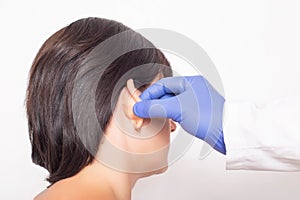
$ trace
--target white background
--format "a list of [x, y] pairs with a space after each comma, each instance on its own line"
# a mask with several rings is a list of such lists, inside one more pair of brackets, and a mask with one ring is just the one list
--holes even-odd
[[[1, 91], [0, 116], [1, 129], [0, 150], [0, 199], [31, 199], [48, 184], [44, 181], [47, 174], [45, 170], [32, 164], [30, 157], [31, 152], [27, 129], [24, 102], [28, 72], [35, 55], [42, 44], [49, 36], [59, 29], [80, 18], [92, 16], [117, 20], [134, 29], [151, 27], [169, 29], [183, 34], [192, 39], [204, 48], [215, 64], [222, 78], [227, 99], [234, 100], [249, 100], [260, 103], [265, 102], [281, 96], [292, 94], [299, 89], [300, 81], [299, 69], [300, 65], [299, 55], [300, 51], [300, 1], [261, 0], [257, 1], [226, 0], [194, 1], [165, 1], [161, 0], [143, 1], [138, 0], [116, 1], [72, 1], [66, 2], [53, 0], [46, 3], [42, 1], [0, 1], [1, 36], [0, 41], [1, 56], [0, 87]], [[197, 159], [202, 143], [198, 140], [181, 159], [169, 168], [165, 174], [147, 178], [139, 181], [133, 191], [133, 199], [151, 200], [156, 199], [189, 199], [193, 200], [204, 199], [242, 199], [246, 200], [259, 199], [299, 199], [300, 191], [300, 173], [283, 173], [239, 171], [225, 171], [225, 157], [215, 152], [203, 161]], [[181, 62], [170, 59], [172, 66]]]

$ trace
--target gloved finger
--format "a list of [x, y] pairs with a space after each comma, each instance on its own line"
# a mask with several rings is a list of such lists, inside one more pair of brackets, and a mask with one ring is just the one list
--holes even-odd
[[176, 96], [173, 94], [167, 94], [159, 98], [161, 99], [165, 99], [170, 98]]
[[158, 99], [165, 95], [169, 94], [173, 95], [175, 94], [179, 94], [185, 91], [186, 80], [185, 77], [169, 77], [161, 79], [146, 89], [140, 96], [141, 99], [144, 100], [149, 100]]
[[180, 120], [181, 108], [177, 96], [173, 97], [167, 98], [164, 99], [152, 100], [146, 100], [138, 102], [134, 105], [133, 110], [134, 114], [139, 117], [144, 118], [170, 118], [176, 121]]

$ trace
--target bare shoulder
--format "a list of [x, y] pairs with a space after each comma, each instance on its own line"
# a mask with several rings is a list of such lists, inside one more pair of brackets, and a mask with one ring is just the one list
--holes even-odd
[[87, 200], [85, 199], [94, 200], [99, 200], [103, 199], [108, 200], [114, 200], [116, 199], [114, 194], [110, 187], [107, 184], [99, 182], [99, 181], [83, 179], [73, 178], [69, 178], [60, 181], [38, 194], [34, 199], [35, 200]]

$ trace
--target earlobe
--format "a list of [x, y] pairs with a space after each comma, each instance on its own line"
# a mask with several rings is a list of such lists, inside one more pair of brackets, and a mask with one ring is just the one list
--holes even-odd
[[139, 97], [139, 92], [135, 87], [132, 79], [129, 79], [127, 82], [126, 88], [129, 95], [128, 96], [128, 101], [124, 106], [126, 116], [133, 122], [135, 130], [139, 131], [142, 128], [144, 120], [143, 119], [136, 116], [133, 112], [133, 107], [135, 103], [141, 101], [141, 100]]
[[174, 132], [175, 131], [177, 127], [174, 121], [172, 120], [170, 120], [170, 126], [171, 132]]

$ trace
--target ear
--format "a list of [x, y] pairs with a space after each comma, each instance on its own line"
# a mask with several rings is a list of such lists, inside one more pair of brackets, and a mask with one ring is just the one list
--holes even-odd
[[141, 127], [143, 126], [144, 120], [143, 118], [140, 118], [133, 114], [133, 107], [135, 103], [141, 101], [141, 100], [139, 97], [139, 96], [141, 92], [135, 88], [134, 83], [132, 79], [128, 79], [126, 87], [127, 91], [127, 100], [123, 107], [124, 109], [125, 114], [127, 117], [127, 118], [131, 120], [134, 125], [135, 130], [140, 131]]

